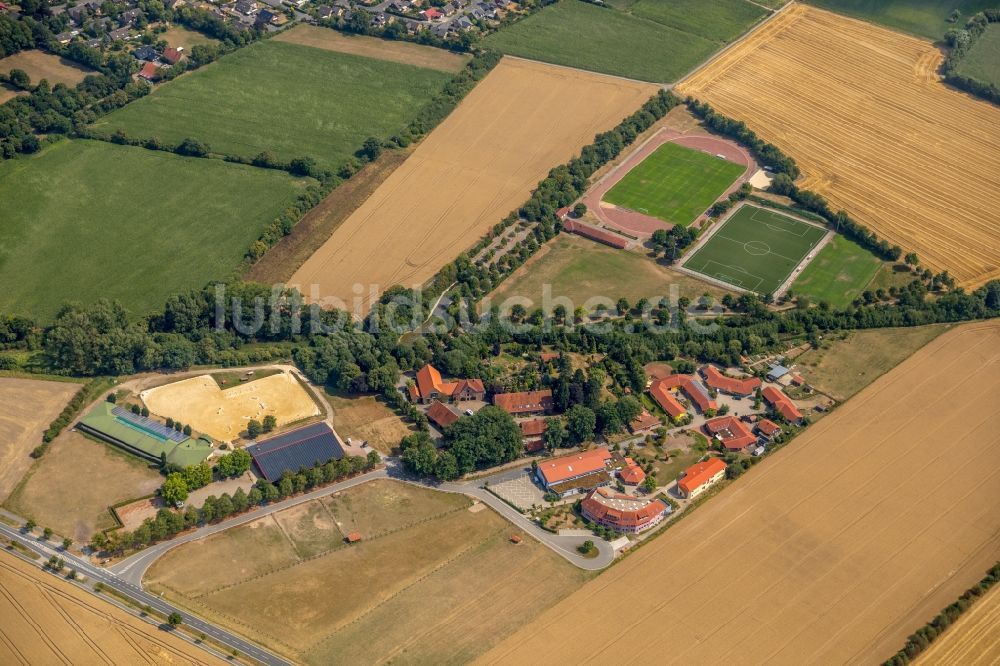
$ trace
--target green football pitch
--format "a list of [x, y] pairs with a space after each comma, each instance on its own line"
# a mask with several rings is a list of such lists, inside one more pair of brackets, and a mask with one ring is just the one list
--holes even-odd
[[826, 233], [825, 229], [753, 205], [745, 205], [739, 209], [693, 254], [682, 264], [685, 268], [750, 291], [764, 294], [773, 293], [816, 246]]
[[693, 222], [712, 205], [743, 172], [745, 167], [709, 154], [667, 142], [658, 148], [630, 171], [604, 195], [603, 201], [654, 217], [672, 224], [686, 226]]

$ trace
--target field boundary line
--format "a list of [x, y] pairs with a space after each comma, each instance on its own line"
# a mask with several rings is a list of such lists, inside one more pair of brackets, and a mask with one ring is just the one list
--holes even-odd
[[668, 90], [673, 84], [631, 78], [620, 75], [608, 74], [566, 65], [553, 63], [542, 60], [528, 58], [521, 56], [507, 54], [503, 54], [503, 58], [508, 58], [515, 60], [532, 63], [541, 64], [550, 67], [562, 69], [581, 74], [605, 77], [620, 80], [624, 82], [655, 86]]

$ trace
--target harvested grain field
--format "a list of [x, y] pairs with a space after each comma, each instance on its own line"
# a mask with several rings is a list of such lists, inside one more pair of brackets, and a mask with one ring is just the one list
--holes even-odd
[[915, 663], [924, 666], [967, 666], [996, 664], [1000, 663], [1000, 587], [994, 586], [986, 596], [975, 602], [972, 608], [964, 613], [957, 622], [953, 625], [928, 648]]
[[656, 92], [658, 87], [521, 60], [504, 59], [418, 147], [415, 151], [290, 279], [310, 300], [362, 313], [369, 309], [372, 298], [394, 284], [412, 285], [423, 283], [527, 199], [533, 187], [553, 167], [570, 159], [599, 132], [609, 129]]
[[28, 74], [33, 85], [45, 78], [51, 86], [61, 83], [71, 87], [76, 85], [88, 75], [96, 72], [67, 59], [52, 54], [37, 50], [26, 50], [0, 59], [0, 73], [7, 74], [13, 69], [21, 69]]
[[0, 378], [0, 502], [6, 499], [32, 464], [31, 451], [42, 442], [41, 437], [51, 421], [55, 419], [73, 396], [80, 388], [80, 384], [65, 382], [55, 382], [13, 378]]
[[282, 372], [222, 390], [211, 375], [201, 375], [140, 392], [140, 397], [152, 413], [164, 417], [170, 417], [191, 425], [193, 429], [226, 443], [238, 438], [251, 418], [260, 421], [267, 415], [275, 415], [280, 427], [320, 414], [320, 410], [310, 395], [290, 372]]
[[774, 143], [796, 160], [803, 172], [802, 186], [821, 194], [892, 243], [917, 252], [923, 264], [935, 271], [947, 270], [962, 286], [973, 287], [1000, 276], [1000, 210], [995, 206], [1000, 194], [1000, 109], [943, 86], [934, 75], [942, 54], [930, 43], [849, 18], [801, 5], [792, 7], [678, 86], [681, 92], [711, 103], [719, 112], [744, 121], [764, 139]]
[[176, 666], [184, 664], [221, 664], [225, 662], [171, 634], [130, 615], [59, 578], [7, 554], [2, 554], [0, 561], [0, 664], [158, 664]]
[[[750, 664], [877, 663], [897, 652], [910, 633], [981, 578], [1000, 552], [1000, 437], [992, 407], [1000, 398], [1000, 321], [965, 325], [938, 338], [691, 514], [496, 648], [484, 660], [489, 663], [577, 663], [626, 662]], [[948, 396], [933, 412], [920, 408], [935, 396]]]
[[[406, 662], [435, 664], [467, 662], [579, 586], [588, 576], [533, 539], [510, 543], [511, 527], [502, 517], [465, 497], [387, 480], [369, 482], [182, 546], [166, 553], [146, 574], [147, 587], [218, 623], [260, 641], [305, 664]], [[344, 542], [345, 533], [359, 531], [363, 540], [350, 546]]]
[[292, 29], [281, 32], [273, 39], [317, 48], [407, 64], [420, 67], [455, 73], [463, 69], [470, 57], [438, 48], [412, 43], [341, 32], [331, 29], [304, 24], [300, 24]]

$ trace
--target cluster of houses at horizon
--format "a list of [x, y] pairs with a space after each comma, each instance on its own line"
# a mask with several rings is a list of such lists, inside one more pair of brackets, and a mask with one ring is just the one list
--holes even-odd
[[[735, 378], [725, 374], [713, 365], [704, 365], [696, 374], [673, 374], [651, 380], [647, 393], [673, 424], [687, 425], [697, 413], [704, 418], [701, 428], [726, 453], [761, 455], [768, 443], [781, 434], [782, 426], [775, 420], [797, 425], [804, 423], [804, 416], [784, 392], [756, 377]], [[641, 532], [654, 526], [670, 513], [671, 507], [661, 500], [616, 492], [608, 488], [616, 479], [637, 489], [647, 476], [633, 460], [603, 446], [537, 463], [536, 479], [547, 492], [563, 497], [586, 492], [580, 511], [593, 522], [626, 533]], [[428, 419], [442, 431], [474, 411], [461, 406], [471, 403], [485, 404], [487, 391], [482, 380], [465, 378], [446, 382], [436, 368], [429, 364], [418, 370], [412, 383], [405, 388], [411, 401], [425, 407]], [[491, 403], [512, 415], [520, 427], [526, 453], [544, 452], [545, 416], [552, 413], [553, 405], [551, 389], [520, 392], [496, 393], [491, 396]], [[711, 457], [686, 469], [677, 482], [677, 492], [682, 498], [693, 499], [725, 477], [727, 464], [719, 457]], [[764, 418], [755, 414], [715, 416], [720, 408], [713, 394], [723, 393], [739, 399], [759, 396], [774, 411], [774, 418]], [[665, 426], [662, 419], [645, 410], [629, 425], [633, 435], [647, 434]], [[788, 371], [782, 368], [769, 373], [769, 381]], [[543, 360], [551, 360], [559, 354], [549, 353], [542, 356]]]

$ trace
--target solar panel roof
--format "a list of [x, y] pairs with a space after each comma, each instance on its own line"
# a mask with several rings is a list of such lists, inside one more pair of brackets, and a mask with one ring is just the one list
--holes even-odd
[[247, 447], [247, 451], [252, 457], [261, 476], [269, 481], [277, 481], [286, 470], [297, 471], [302, 467], [311, 468], [316, 464], [343, 457], [344, 452], [338, 439], [330, 427], [325, 423], [319, 423], [292, 431]]

